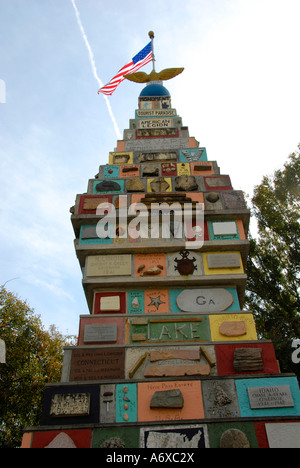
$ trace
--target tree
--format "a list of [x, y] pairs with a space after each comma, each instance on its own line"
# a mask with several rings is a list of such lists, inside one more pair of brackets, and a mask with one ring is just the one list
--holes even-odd
[[63, 347], [71, 344], [74, 337], [61, 335], [53, 324], [48, 331], [45, 330], [40, 319], [28, 305], [12, 293], [1, 287], [0, 292], [0, 338], [6, 342], [6, 364], [0, 364], [0, 447], [14, 448], [20, 446], [24, 426], [38, 425], [41, 413], [43, 391], [46, 383], [60, 381], [61, 376], [63, 353]]
[[294, 372], [300, 377], [300, 367], [291, 361], [293, 339], [300, 338], [300, 221], [300, 144], [298, 151], [290, 155], [282, 170], [277, 170], [272, 177], [265, 176], [261, 184], [255, 187], [252, 202], [253, 211], [257, 221], [259, 239], [250, 239], [250, 251], [247, 267], [248, 278], [246, 296], [246, 306], [253, 311], [259, 336], [273, 341], [278, 361], [279, 360], [282, 372]]

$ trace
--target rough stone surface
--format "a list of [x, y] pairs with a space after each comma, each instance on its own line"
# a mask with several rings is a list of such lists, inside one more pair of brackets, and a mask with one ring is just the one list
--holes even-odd
[[220, 441], [220, 448], [250, 448], [250, 443], [246, 435], [241, 431], [237, 429], [232, 429], [225, 431], [222, 435]]
[[219, 329], [219, 331], [222, 335], [230, 337], [241, 336], [246, 334], [247, 333], [247, 329], [246, 324], [244, 321], [224, 321], [221, 325]]
[[174, 390], [164, 391], [159, 391], [155, 392], [151, 399], [150, 408], [183, 408], [184, 404], [184, 400], [181, 391], [178, 389]]

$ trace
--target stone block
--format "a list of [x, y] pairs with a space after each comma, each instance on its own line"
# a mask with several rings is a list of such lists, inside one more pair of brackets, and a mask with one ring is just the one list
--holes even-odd
[[121, 255], [98, 255], [88, 256], [86, 260], [86, 277], [95, 277], [118, 276], [130, 276], [132, 271], [131, 262], [131, 255], [127, 254]]

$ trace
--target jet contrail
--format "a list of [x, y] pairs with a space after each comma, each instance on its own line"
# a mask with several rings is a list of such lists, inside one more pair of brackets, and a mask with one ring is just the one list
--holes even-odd
[[[104, 85], [97, 73], [94, 57], [92, 50], [89, 43], [85, 32], [81, 21], [79, 12], [75, 3], [75, 0], [71, 0], [76, 16], [78, 25], [82, 34], [85, 43], [88, 50], [90, 60], [92, 68], [93, 74], [99, 85], [101, 87]], [[103, 95], [104, 99], [105, 99], [108, 110], [109, 113], [112, 120], [115, 131], [118, 139], [122, 139], [121, 133], [119, 129], [115, 118], [109, 101], [106, 95]]]

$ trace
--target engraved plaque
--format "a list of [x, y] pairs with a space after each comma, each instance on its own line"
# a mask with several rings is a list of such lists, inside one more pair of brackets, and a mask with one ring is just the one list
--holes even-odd
[[88, 277], [95, 276], [131, 276], [131, 255], [96, 255], [94, 256], [88, 256], [87, 259], [86, 274]]
[[120, 296], [105, 296], [100, 298], [100, 308], [102, 312], [107, 311], [120, 311]]
[[207, 261], [208, 267], [209, 269], [220, 268], [238, 268], [241, 266], [240, 261], [239, 254], [237, 253], [233, 253], [229, 254], [208, 254], [207, 257]]
[[250, 405], [251, 409], [276, 408], [289, 407], [294, 407], [294, 403], [289, 385], [284, 385], [280, 386], [275, 386], [253, 387], [247, 387], [249, 397]]
[[69, 393], [67, 394], [57, 394], [53, 395], [51, 402], [50, 415], [52, 417], [80, 416], [88, 416], [90, 412], [90, 393]]
[[110, 348], [108, 349], [76, 349], [72, 351], [70, 375], [69, 381], [83, 381], [124, 379], [125, 377], [124, 365], [125, 361], [125, 349]]
[[93, 342], [117, 342], [117, 323], [112, 323], [110, 324], [101, 324], [85, 325], [84, 330], [84, 343]]

